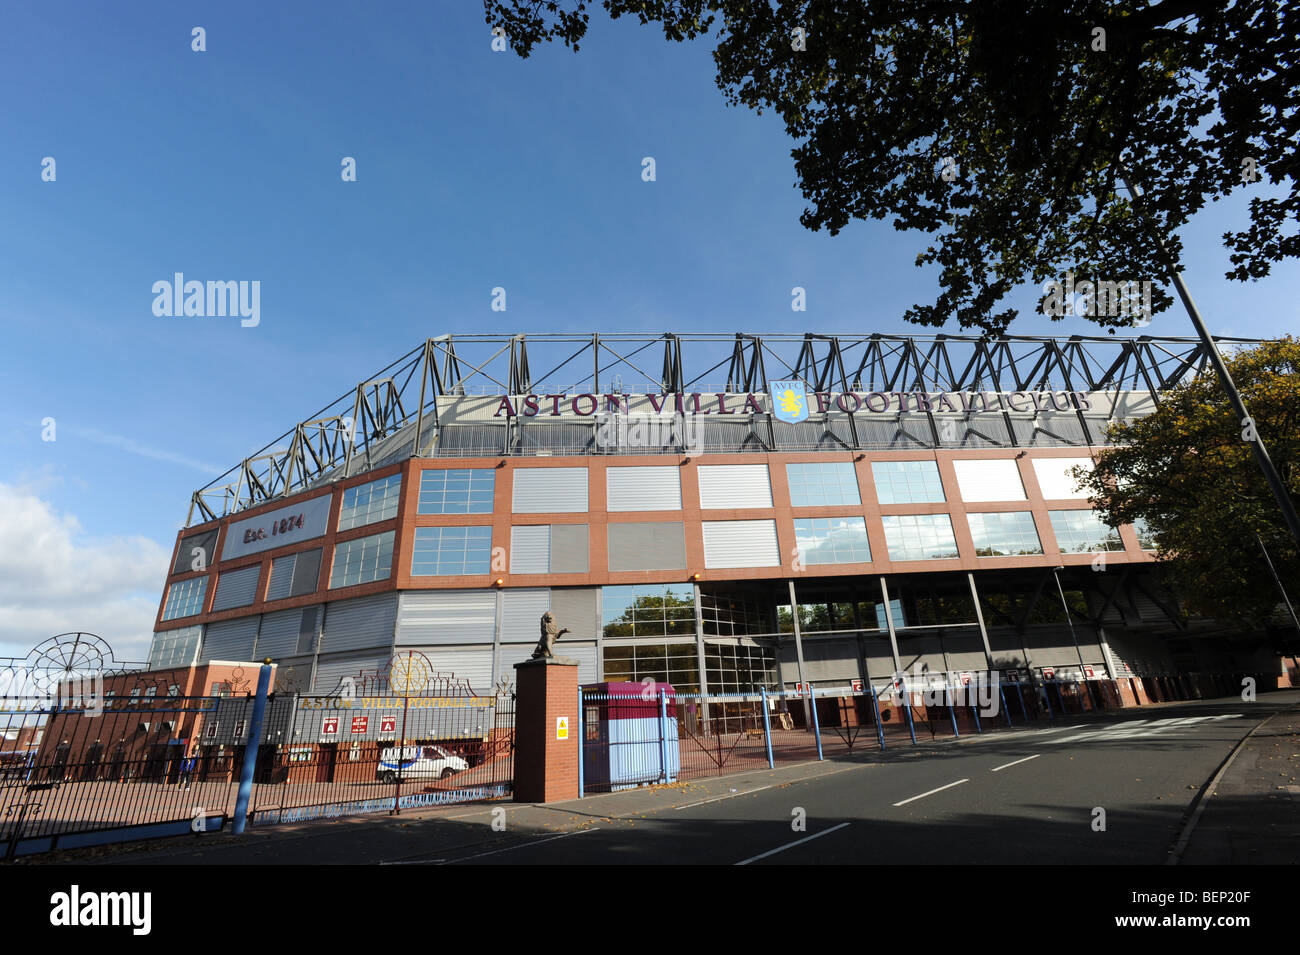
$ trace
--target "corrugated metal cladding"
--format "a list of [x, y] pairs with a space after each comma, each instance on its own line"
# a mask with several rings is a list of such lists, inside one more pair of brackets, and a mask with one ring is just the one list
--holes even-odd
[[322, 551], [318, 548], [276, 558], [273, 562], [267, 594], [267, 601], [313, 593], [317, 590]]
[[[597, 661], [597, 649], [595, 644], [570, 644], [566, 640], [562, 640], [556, 651], [558, 656], [566, 656], [577, 660], [579, 664], [578, 680], [580, 684], [594, 683], [599, 679]], [[515, 644], [501, 646], [497, 671], [499, 680], [503, 676], [513, 684], [516, 683], [516, 672], [513, 666], [530, 658], [533, 647]]]
[[[803, 640], [804, 668], [804, 678], [809, 683], [830, 682], [842, 685], [861, 677], [856, 640]], [[792, 682], [798, 682], [797, 652], [792, 644], [782, 648], [782, 663], [785, 679]]]
[[212, 608], [213, 612], [250, 605], [253, 603], [257, 584], [261, 568], [259, 564], [249, 567], [220, 574]]
[[387, 676], [386, 669], [390, 655], [386, 652], [380, 655], [370, 654], [349, 654], [341, 656], [326, 656], [318, 659], [311, 692], [315, 694], [333, 695], [345, 677], [349, 677], [356, 681], [355, 689], [358, 694], [364, 690], [364, 677], [378, 675]]
[[512, 506], [513, 513], [537, 513], [586, 512], [588, 508], [588, 468], [519, 468], [514, 470]]
[[535, 526], [516, 526], [511, 529], [510, 573], [546, 573], [550, 571], [550, 525], [537, 525]]
[[607, 511], [614, 512], [667, 510], [680, 511], [682, 506], [680, 472], [677, 466], [646, 466], [642, 467], [612, 467], [607, 469]]
[[467, 680], [471, 688], [479, 694], [490, 694], [493, 688], [492, 669], [492, 646], [477, 647], [435, 647], [413, 648], [424, 654], [429, 661], [435, 674], [441, 677], [453, 677], [458, 680]]
[[304, 694], [309, 692], [311, 688], [311, 679], [314, 661], [314, 657], [302, 657], [279, 660], [274, 675], [274, 688], [277, 693], [297, 693]]
[[247, 661], [252, 659], [255, 638], [258, 631], [259, 617], [255, 615], [207, 625], [204, 642], [200, 658], [200, 663], [214, 660], [229, 661]]
[[[571, 636], [580, 639], [599, 634], [600, 622], [597, 615], [597, 588], [553, 588], [550, 592], [550, 608], [554, 615], [559, 626], [568, 628], [572, 632], [563, 639], [568, 640]], [[535, 630], [534, 637], [539, 636], [539, 632]]]
[[[551, 607], [551, 590], [543, 588], [531, 589], [504, 590], [500, 638], [502, 642], [536, 644], [540, 636], [540, 618]], [[560, 626], [571, 626], [566, 622], [562, 622]], [[563, 620], [557, 613], [557, 619]]]
[[456, 590], [452, 591], [403, 592], [399, 606], [395, 642], [397, 646], [412, 646], [422, 644], [491, 643], [494, 638], [496, 615], [496, 592], [487, 590]]
[[[305, 630], [310, 635], [315, 629], [318, 607], [296, 608], [263, 615], [256, 651], [259, 659], [269, 657], [277, 661], [283, 658], [290, 657], [299, 652], [300, 636]], [[310, 619], [305, 625], [304, 615], [309, 615]]]
[[686, 569], [683, 522], [637, 522], [633, 523], [611, 523], [607, 525], [609, 571], [668, 570]]
[[273, 559], [266, 598], [268, 602], [286, 598], [290, 595], [290, 591], [297, 554], [293, 554]]
[[557, 524], [551, 525], [550, 542], [550, 573], [586, 573], [589, 569], [588, 524]]
[[775, 523], [772, 519], [755, 521], [707, 521], [702, 523], [706, 568], [718, 568], [780, 566], [781, 562]]
[[382, 594], [329, 603], [326, 607], [322, 644], [322, 650], [332, 653], [340, 651], [373, 647], [391, 647], [397, 613], [398, 594]]
[[712, 465], [698, 468], [701, 505], [702, 509], [771, 508], [772, 500], [768, 465]]

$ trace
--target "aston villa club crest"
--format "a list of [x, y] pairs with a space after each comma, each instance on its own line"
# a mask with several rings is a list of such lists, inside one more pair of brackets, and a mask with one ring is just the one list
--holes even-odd
[[786, 380], [784, 381], [772, 381], [770, 387], [773, 412], [778, 420], [789, 423], [800, 423], [809, 417], [808, 401], [804, 382], [797, 380]]

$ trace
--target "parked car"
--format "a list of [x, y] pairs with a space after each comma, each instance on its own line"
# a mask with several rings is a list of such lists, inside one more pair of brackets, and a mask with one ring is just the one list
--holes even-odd
[[468, 763], [462, 757], [455, 755], [436, 745], [418, 745], [401, 748], [393, 747], [382, 750], [377, 773], [379, 779], [385, 782], [393, 782], [399, 779], [405, 780], [436, 779], [449, 777], [468, 769]]

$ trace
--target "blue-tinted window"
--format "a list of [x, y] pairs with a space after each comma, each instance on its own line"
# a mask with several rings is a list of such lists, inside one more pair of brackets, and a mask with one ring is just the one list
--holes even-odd
[[394, 531], [347, 541], [336, 545], [329, 588], [349, 586], [388, 578], [391, 572]]
[[869, 562], [871, 558], [864, 517], [833, 517], [829, 518], [800, 518], [794, 520], [795, 536], [802, 560], [806, 564], [825, 564]]
[[422, 471], [417, 509], [419, 514], [483, 514], [492, 512], [495, 486], [495, 469], [436, 469]]
[[933, 515], [909, 515], [887, 516], [882, 518], [890, 559], [895, 561], [951, 558], [958, 557], [958, 552], [949, 516], [945, 514]]
[[338, 526], [340, 531], [394, 518], [397, 514], [401, 483], [401, 474], [396, 475], [350, 488], [344, 491]]
[[849, 462], [812, 462], [808, 463], [791, 463], [786, 466], [792, 506], [823, 506], [856, 505], [861, 503], [854, 465]]
[[202, 611], [208, 579], [207, 575], [173, 583], [169, 588], [162, 619], [166, 620], [198, 614]]
[[969, 523], [977, 556], [1009, 556], [1042, 554], [1043, 550], [1037, 532], [1032, 512], [998, 512], [994, 513], [972, 513], [968, 515]]
[[491, 567], [491, 526], [471, 526], [467, 527], [422, 527], [416, 529], [413, 544], [411, 575], [416, 576], [431, 576], [487, 574]]
[[872, 463], [872, 469], [879, 502], [884, 504], [945, 502], [945, 496], [935, 461], [888, 461]]
[[1123, 545], [1117, 530], [1105, 524], [1096, 513], [1090, 510], [1071, 510], [1067, 511], [1049, 511], [1049, 515], [1060, 550], [1065, 553], [1080, 553], [1123, 550]]

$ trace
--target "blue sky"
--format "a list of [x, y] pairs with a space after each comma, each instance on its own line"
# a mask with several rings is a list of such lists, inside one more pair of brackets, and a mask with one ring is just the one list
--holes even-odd
[[[0, 646], [33, 643], [55, 627], [148, 636], [172, 542], [194, 490], [431, 334], [477, 331], [906, 332], [901, 311], [934, 295], [933, 276], [911, 264], [925, 239], [882, 222], [856, 223], [835, 238], [803, 229], [788, 140], [778, 118], [726, 107], [714, 83], [709, 44], [669, 45], [655, 29], [595, 17], [581, 53], [543, 47], [528, 60], [494, 51], [477, 2], [318, 7], [313, 4], [10, 4], [0, 8], [0, 311], [5, 343], [0, 362], [7, 397], [0, 434], [1, 544], [33, 579], [0, 591]], [[1188, 282], [1215, 332], [1263, 338], [1296, 331], [1300, 269], [1290, 264], [1262, 283], [1227, 283], [1220, 234], [1244, 222], [1245, 199], [1237, 197], [1204, 211], [1186, 232]], [[179, 271], [189, 278], [261, 281], [261, 322], [251, 329], [232, 319], [155, 317], [151, 286]], [[43, 551], [58, 551], [74, 566], [106, 567], [100, 603], [78, 602]], [[1013, 333], [1090, 332], [1087, 322], [1022, 316]], [[1149, 334], [1190, 335], [1187, 319], [1178, 307], [1155, 319]], [[790, 312], [790, 288], [807, 288], [808, 312]], [[356, 157], [357, 183], [340, 180], [343, 156]], [[494, 286], [507, 289], [507, 312], [489, 310]], [[206, 28], [207, 52], [190, 50], [194, 26]], [[641, 181], [643, 156], [656, 159], [657, 181]], [[41, 161], [56, 159], [57, 181], [41, 182]], [[1027, 287], [1016, 302], [1029, 311], [1042, 291]], [[57, 440], [40, 440], [46, 417], [57, 422]]]

